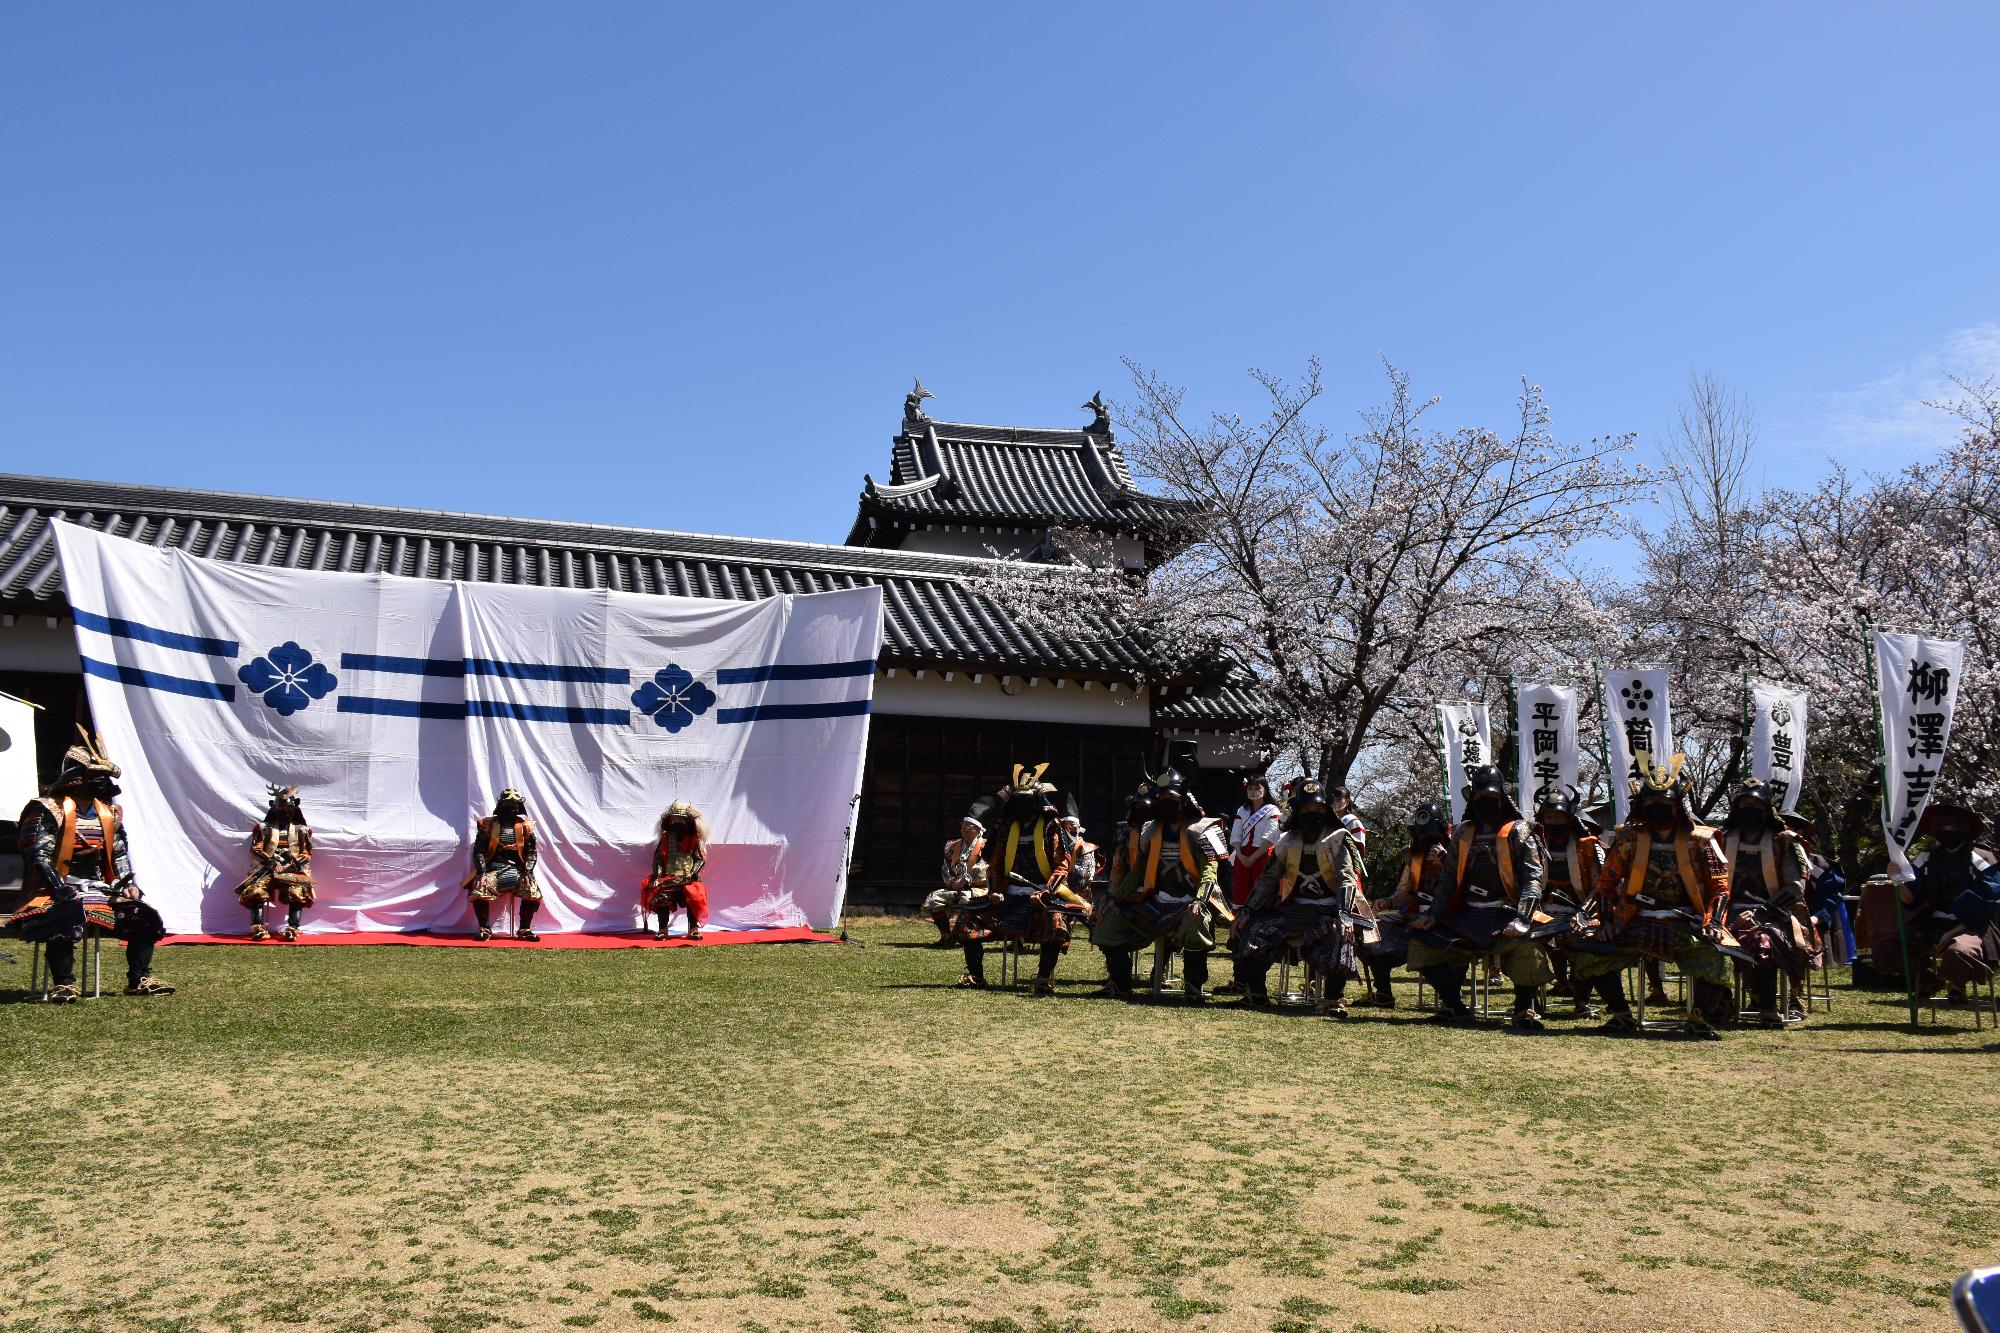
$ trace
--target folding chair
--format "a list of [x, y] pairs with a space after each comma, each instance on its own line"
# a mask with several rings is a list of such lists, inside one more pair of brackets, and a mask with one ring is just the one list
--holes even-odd
[[[1996, 1029], [2000, 1029], [2000, 999], [1996, 999], [1995, 978], [1990, 974], [1984, 983], [1983, 989], [1977, 984], [1967, 987], [1967, 1005], [1974, 1018], [1975, 1031], [1983, 1030], [1985, 1020], [1989, 1015], [1993, 1019]], [[1939, 992], [1933, 992], [1927, 1001], [1930, 1023], [1936, 1024], [1939, 1005]], [[1948, 1013], [1955, 1007], [1947, 1004]]]
[[[89, 976], [89, 985], [81, 989], [82, 999], [94, 999], [102, 997], [102, 953], [103, 931], [95, 925], [86, 925], [81, 951]], [[46, 965], [43, 942], [35, 941], [31, 943], [29, 995], [37, 1001], [47, 1001], [53, 989], [52, 971]]]

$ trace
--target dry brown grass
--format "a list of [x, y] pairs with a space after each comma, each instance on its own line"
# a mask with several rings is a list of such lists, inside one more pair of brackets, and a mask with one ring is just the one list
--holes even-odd
[[1545, 1038], [1430, 1029], [1405, 1012], [1343, 1024], [1287, 1015], [1127, 1006], [1090, 999], [1096, 955], [1079, 947], [1058, 1000], [950, 991], [956, 957], [912, 947], [929, 929], [874, 922], [855, 931], [868, 945], [607, 953], [368, 949], [167, 949], [161, 967], [186, 989], [170, 1001], [107, 1000], [62, 1011], [0, 1004], [9, 1116], [0, 1138], [0, 1330], [629, 1328], [669, 1321], [698, 1328], [1347, 1330], [1944, 1328], [1950, 1278], [2000, 1253], [1994, 1034], [1960, 1028], [1908, 1035], [1892, 1005], [1844, 990], [1836, 1013], [1791, 1034], [1743, 1033], [1717, 1045], [1602, 1040], [1567, 1022]]

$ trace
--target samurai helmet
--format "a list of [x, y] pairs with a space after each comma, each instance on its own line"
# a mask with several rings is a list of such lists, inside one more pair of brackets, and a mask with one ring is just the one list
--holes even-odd
[[496, 814], [511, 804], [518, 811], [525, 812], [526, 805], [523, 793], [512, 787], [507, 787], [502, 790], [496, 799], [494, 810]]
[[1050, 765], [1046, 761], [1031, 768], [1022, 764], [1014, 764], [1009, 786], [1005, 794], [1009, 796], [1048, 795], [1055, 791], [1054, 785], [1042, 782], [1042, 776]]
[[1775, 791], [1768, 782], [1754, 778], [1741, 784], [1731, 798], [1729, 810], [1729, 822], [1736, 822], [1739, 810], [1752, 803], [1762, 806], [1767, 822], [1778, 818], [1779, 814]]
[[1673, 754], [1665, 765], [1655, 763], [1651, 752], [1641, 751], [1633, 757], [1639, 774], [1632, 786], [1631, 807], [1634, 812], [1646, 805], [1663, 798], [1671, 802], [1675, 808], [1677, 822], [1685, 828], [1695, 828], [1696, 822], [1689, 800], [1693, 780], [1683, 773], [1685, 755]]
[[1426, 838], [1431, 838], [1441, 841], [1449, 836], [1450, 828], [1448, 813], [1442, 806], [1434, 803], [1425, 803], [1417, 807], [1412, 816], [1410, 830], [1413, 842]]
[[1932, 801], [1926, 808], [1917, 828], [1918, 835], [1937, 839], [1939, 826], [1948, 820], [1962, 820], [1967, 832], [1962, 845], [1968, 845], [1975, 842], [1984, 835], [1987, 826], [1984, 818], [1969, 808], [1947, 802]]
[[1469, 811], [1475, 801], [1482, 796], [1492, 796], [1496, 798], [1508, 818], [1519, 819], [1520, 813], [1507, 791], [1504, 775], [1499, 767], [1492, 765], [1482, 765], [1469, 770], [1466, 784], [1460, 791]]
[[290, 815], [299, 819], [303, 818], [300, 806], [300, 786], [294, 785], [267, 784], [267, 806], [266, 819], [271, 818], [283, 808]]
[[1203, 814], [1201, 807], [1190, 791], [1187, 777], [1178, 769], [1170, 765], [1150, 779], [1157, 816], [1173, 817], [1158, 808], [1168, 802], [1176, 802], [1179, 806], [1179, 817], [1186, 819], [1200, 819]]
[[1551, 814], [1565, 814], [1580, 824], [1582, 820], [1579, 810], [1580, 791], [1575, 785], [1561, 785], [1550, 783], [1543, 786], [1537, 790], [1534, 797], [1535, 815], [1538, 821]]
[[[1293, 779], [1287, 789], [1287, 813], [1282, 827], [1286, 831], [1292, 831], [1300, 825], [1302, 815], [1309, 810], [1317, 810], [1323, 817], [1329, 813], [1330, 806], [1326, 789], [1317, 779], [1302, 775]], [[1324, 826], [1324, 818], [1320, 822]]]
[[80, 743], [71, 746], [65, 753], [57, 775], [51, 785], [51, 791], [100, 783], [115, 794], [115, 780], [122, 774], [119, 766], [110, 760], [104, 750], [101, 733], [94, 736], [79, 724]]
[[1817, 825], [1812, 819], [1793, 813], [1784, 813], [1782, 818], [1786, 827], [1803, 841], [1810, 850], [1816, 844], [1817, 834]]
[[672, 821], [682, 821], [692, 828], [698, 839], [705, 842], [708, 837], [708, 826], [701, 812], [690, 801], [676, 800], [669, 805], [663, 813], [659, 822], [659, 831], [665, 833]]

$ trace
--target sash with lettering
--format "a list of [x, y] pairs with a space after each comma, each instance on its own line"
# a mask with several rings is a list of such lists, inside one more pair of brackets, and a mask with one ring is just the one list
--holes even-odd
[[1963, 642], [1876, 631], [1872, 635], [1879, 687], [1884, 779], [1883, 824], [1892, 873], [1901, 880], [1914, 877], [1907, 853], [1943, 765], [1963, 663]]

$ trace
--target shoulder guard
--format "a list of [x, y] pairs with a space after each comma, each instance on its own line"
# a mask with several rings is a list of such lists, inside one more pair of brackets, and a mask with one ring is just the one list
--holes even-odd
[[1212, 859], [1220, 859], [1228, 854], [1227, 838], [1218, 819], [1206, 818], [1186, 827], [1191, 843]]

